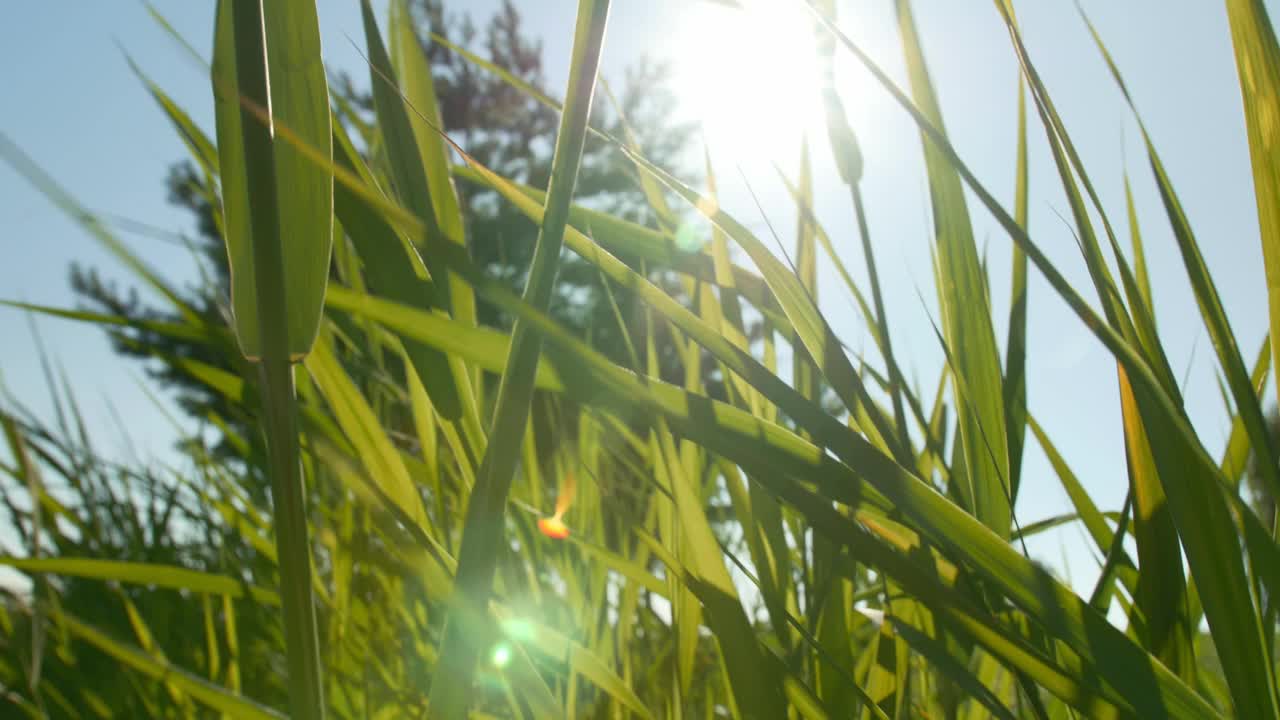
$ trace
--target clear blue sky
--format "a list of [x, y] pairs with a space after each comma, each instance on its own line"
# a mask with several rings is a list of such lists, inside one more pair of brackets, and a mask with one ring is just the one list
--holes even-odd
[[[213, 129], [207, 74], [149, 18], [140, 2], [68, 0], [14, 3], [0, 32], [0, 67], [4, 67], [0, 129], [90, 208], [177, 231], [191, 230], [188, 218], [165, 203], [163, 177], [184, 148], [123, 60], [122, 47], [206, 129]], [[1123, 70], [1186, 208], [1247, 359], [1251, 361], [1265, 330], [1266, 304], [1248, 155], [1223, 3], [1210, 0], [1094, 0], [1083, 3]], [[1126, 166], [1134, 183], [1163, 336], [1178, 374], [1190, 364], [1186, 394], [1190, 414], [1212, 453], [1218, 453], [1227, 434], [1213, 358], [1129, 115], [1070, 0], [1017, 2], [1026, 41], [1119, 232], [1126, 233], [1121, 177]], [[840, 76], [866, 159], [864, 183], [872, 231], [900, 355], [923, 386], [932, 389], [942, 359], [915, 287], [934, 313], [928, 249], [927, 198], [918, 136], [904, 113], [845, 61]], [[1034, 272], [1030, 289], [1029, 402], [1034, 412], [1104, 509], [1119, 509], [1126, 483], [1113, 362]], [[991, 3], [915, 0], [916, 13], [952, 140], [981, 178], [1011, 206], [1013, 184], [1016, 68], [1006, 35]], [[82, 262], [128, 283], [131, 279], [89, 238], [7, 167], [0, 166], [0, 297], [67, 307], [74, 301], [67, 284], [69, 262]], [[115, 357], [94, 327], [40, 319], [40, 331], [52, 356], [67, 369], [102, 442], [120, 448], [120, 435], [106, 408], [115, 403], [143, 457], [164, 454], [174, 433], [138, 385], [140, 367]], [[604, 70], [613, 81], [643, 53], [676, 63], [686, 114], [706, 105], [691, 82], [726, 32], [714, 9], [689, 12], [685, 1], [614, 0]], [[767, 231], [745, 190], [744, 177], [761, 196], [770, 219], [789, 245], [795, 217], [768, 163], [740, 139], [725, 142], [710, 138], [726, 207], [762, 234]], [[1068, 214], [1040, 128], [1031, 116], [1031, 234], [1080, 288], [1088, 286], [1082, 262], [1067, 225], [1054, 212]], [[839, 185], [817, 120], [771, 113], [783, 127], [812, 127], [818, 213], [849, 265], [860, 273], [861, 263], [846, 191]], [[40, 412], [50, 408], [25, 316], [0, 309], [0, 376], [9, 389]], [[904, 74], [891, 1], [840, 1], [843, 26], [901, 82]], [[531, 29], [544, 39], [551, 87], [563, 86], [575, 5], [571, 0], [519, 1]], [[356, 0], [320, 0], [326, 60], [364, 77], [356, 47], [364, 48]], [[1067, 510], [1069, 503], [1031, 439], [1018, 518], [1025, 522]], [[1071, 527], [1033, 543], [1032, 554], [1060, 568], [1064, 553], [1077, 585], [1095, 576], [1084, 534]], [[996, 315], [1006, 315], [1010, 243], [978, 205], [970, 204], [979, 239], [987, 239]], [[156, 0], [160, 11], [207, 57], [213, 0]], [[823, 265], [821, 299], [845, 341], [855, 348], [869, 345], [836, 275]], [[144, 258], [176, 284], [195, 280], [186, 251], [125, 234]], [[770, 113], [771, 77], [742, 85], [734, 107], [745, 113]], [[767, 131], [759, 144], [794, 173], [795, 155]], [[497, 3], [453, 1], [448, 6], [484, 18]]]

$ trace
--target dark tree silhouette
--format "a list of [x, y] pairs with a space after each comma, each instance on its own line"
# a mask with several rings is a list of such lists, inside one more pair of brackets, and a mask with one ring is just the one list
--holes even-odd
[[[448, 13], [442, 0], [413, 0], [410, 12], [431, 65], [446, 131], [480, 161], [507, 178], [536, 187], [547, 186], [558, 114], [432, 38], [433, 33], [468, 48], [537, 89], [554, 96], [544, 75], [541, 42], [530, 37], [514, 4], [507, 0], [479, 30], [470, 14]], [[602, 93], [592, 119], [620, 137], [625, 119], [648, 158], [676, 171], [692, 134], [692, 126], [671, 123], [674, 99], [665, 86], [666, 68], [646, 61], [626, 70], [616, 113]], [[458, 181], [467, 227], [469, 253], [489, 274], [522, 288], [538, 227], [491, 191]], [[189, 210], [194, 220], [195, 246], [208, 276], [205, 283], [188, 290], [182, 298], [203, 316], [221, 325], [227, 316], [229, 275], [223, 242], [214, 221], [211, 191], [203, 174], [186, 160], [171, 167], [166, 183], [171, 203]], [[566, 253], [551, 313], [618, 362], [626, 362], [625, 346], [596, 268]], [[577, 185], [577, 202], [653, 226], [656, 222], [640, 190], [632, 163], [598, 138], [587, 144]], [[123, 291], [93, 268], [72, 266], [71, 284], [81, 301], [90, 308], [134, 319], [172, 320], [172, 311], [146, 305], [132, 289]], [[160, 356], [191, 358], [252, 378], [242, 367], [228, 367], [226, 353], [130, 327], [109, 330], [116, 351], [148, 361]], [[235, 418], [234, 407], [170, 362], [150, 363], [149, 375], [176, 394], [179, 404], [193, 416]], [[333, 83], [338, 95], [371, 119], [371, 95], [347, 74], [339, 74]], [[631, 332], [644, 332], [635, 298], [615, 287], [614, 292]], [[679, 379], [678, 359], [663, 326], [658, 328], [664, 377]], [[482, 301], [479, 310], [481, 323], [504, 328], [510, 320]], [[654, 277], [675, 294], [680, 289], [670, 278]]]

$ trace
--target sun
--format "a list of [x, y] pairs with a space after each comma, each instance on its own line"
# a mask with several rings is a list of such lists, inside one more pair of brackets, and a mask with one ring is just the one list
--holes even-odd
[[740, 8], [713, 2], [691, 2], [685, 5], [671, 44], [677, 93], [685, 111], [701, 124], [710, 147], [743, 158], [771, 161], [794, 159], [802, 133], [821, 129], [821, 67], [816, 52], [816, 36], [812, 17], [800, 3], [789, 0], [739, 0]]

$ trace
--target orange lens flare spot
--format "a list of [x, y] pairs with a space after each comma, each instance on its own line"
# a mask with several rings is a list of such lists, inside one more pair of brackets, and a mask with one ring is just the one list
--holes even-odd
[[558, 515], [547, 518], [543, 518], [539, 519], [538, 524], [539, 530], [546, 536], [555, 539], [563, 539], [569, 536], [569, 529]]

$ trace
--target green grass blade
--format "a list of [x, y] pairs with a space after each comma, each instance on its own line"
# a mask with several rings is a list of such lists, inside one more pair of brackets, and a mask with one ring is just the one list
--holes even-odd
[[[448, 241], [458, 245], [466, 246], [464, 221], [456, 190], [449, 172], [449, 147], [439, 132], [444, 126], [438, 101], [431, 67], [416, 34], [408, 4], [405, 0], [391, 2], [388, 24], [388, 33], [391, 39], [391, 52], [406, 104], [414, 110], [409, 115], [409, 121], [420, 153], [432, 204], [441, 232]], [[451, 309], [454, 316], [465, 323], [476, 323], [475, 295], [465, 283], [450, 282]]]
[[177, 566], [86, 558], [58, 557], [48, 558], [17, 558], [0, 556], [0, 564], [28, 573], [47, 573], [120, 582], [227, 596], [235, 599], [250, 597], [261, 604], [277, 606], [281, 603], [278, 594], [267, 589], [249, 585], [229, 576], [203, 572]]
[[811, 478], [826, 497], [855, 507], [866, 501], [878, 504], [872, 485], [943, 549], [973, 564], [983, 577], [1074, 649], [1087, 655], [1103, 675], [1130, 689], [1131, 702], [1150, 713], [1179, 712], [1195, 718], [1217, 716], [1191, 690], [1092, 610], [1086, 603], [975, 520], [857, 436], [834, 449], [851, 463], [847, 467], [788, 431], [735, 408], [659, 382], [644, 382], [583, 346], [555, 324], [496, 285], [479, 284], [472, 280], [479, 294], [536, 325], [557, 350], [548, 354], [576, 381], [569, 389], [580, 397], [628, 413], [663, 413], [676, 431], [747, 467], [760, 469], [757, 479], [790, 500], [798, 489], [785, 478], [796, 476]]
[[[968, 387], [979, 389], [1002, 387], [1003, 379], [990, 308], [983, 300], [986, 293], [960, 176], [928, 135], [922, 138], [928, 170], [939, 277], [946, 279], [938, 285], [944, 333], [949, 345], [955, 350], [956, 374]], [[983, 391], [966, 397], [956, 392], [957, 419], [972, 496], [968, 499], [976, 517], [1002, 537], [1010, 536], [1012, 517], [1009, 455], [1004, 404], [997, 394]], [[939, 105], [928, 73], [908, 0], [898, 0], [896, 7], [915, 102], [939, 133], [944, 133]]]
[[[570, 213], [570, 225], [604, 248], [619, 256], [645, 261], [651, 270], [671, 269], [701, 281], [713, 283], [722, 288], [730, 288], [768, 316], [785, 332], [790, 326], [769, 289], [759, 275], [725, 259], [723, 268], [711, 257], [681, 248], [672, 235], [581, 206], [574, 206]], [[495, 189], [524, 214], [540, 222], [541, 207], [545, 202], [545, 192], [498, 177], [477, 167], [455, 166], [452, 173], [459, 179]], [[565, 240], [576, 252], [572, 231]]]
[[[327, 165], [313, 161], [291, 144], [269, 143], [273, 156], [278, 231], [274, 233], [289, 273], [267, 281], [282, 284], [290, 301], [286, 311], [289, 357], [296, 360], [307, 354], [318, 330], [332, 244], [332, 178]], [[266, 132], [258, 116], [245, 114], [242, 103], [267, 108], [266, 98], [251, 98], [242, 83], [230, 21], [220, 11], [214, 46], [213, 78], [226, 235], [232, 276], [232, 302], [236, 333], [245, 356], [255, 360], [261, 356], [259, 315], [251, 204], [257, 198], [249, 193], [248, 165], [262, 161], [245, 157], [251, 150], [245, 133]], [[327, 158], [331, 156], [328, 91], [320, 54], [318, 22], [313, 1], [294, 0], [265, 4], [262, 15], [266, 48], [262, 63], [270, 77], [270, 123], [289, 128], [296, 138]]]
[[1143, 644], [1169, 667], [1185, 677], [1195, 674], [1195, 667], [1189, 660], [1191, 623], [1189, 614], [1187, 584], [1181, 559], [1177, 525], [1154, 455], [1153, 438], [1144, 420], [1127, 373], [1122, 367], [1119, 371], [1119, 387], [1130, 490], [1134, 498], [1134, 536], [1137, 547], [1140, 572], [1137, 585], [1133, 590], [1135, 606], [1144, 619]]
[[[1011, 493], [1015, 503], [1018, 496], [1027, 420], [1026, 374], [1027, 300], [1027, 261], [1025, 252], [1015, 244], [1013, 249], [1012, 266], [1011, 295], [1003, 386], [1009, 455], [1009, 465]], [[1018, 131], [1015, 173], [1015, 221], [1025, 230], [1028, 225], [1028, 169], [1025, 94], [1021, 78], [1018, 87]]]
[[[505, 532], [504, 510], [527, 421], [542, 342], [540, 335], [518, 319], [515, 325], [506, 369], [499, 387], [490, 438], [468, 505], [459, 555], [458, 573], [441, 650], [441, 662], [432, 680], [430, 706], [442, 717], [462, 717], [471, 703], [471, 686], [477, 659], [488, 633], [483, 618]], [[582, 152], [608, 16], [608, 0], [584, 0], [580, 4], [569, 78], [568, 98], [557, 137], [546, 203], [524, 297], [537, 310], [548, 308], [558, 272], [560, 253]]]
[[[1277, 95], [1280, 91], [1280, 46], [1263, 0], [1225, 0], [1239, 78], [1251, 158], [1268, 296], [1273, 365], [1280, 367], [1280, 143], [1275, 142], [1277, 115]], [[1280, 397], [1280, 383], [1276, 390]]]
[[1215, 284], [1212, 279], [1187, 217], [1157, 152], [1134, 105], [1118, 69], [1093, 26], [1089, 23], [1089, 28], [1113, 75], [1129, 103], [1141, 129], [1150, 164], [1167, 213], [1203, 320], [1208, 331], [1237, 408], [1258, 459], [1258, 467], [1264, 482], [1271, 486], [1272, 492], [1280, 492], [1280, 469], [1271, 437], [1267, 431], [1261, 407]]
[[[273, 143], [275, 97], [268, 97], [272, 76], [280, 83], [297, 83], [298, 87], [280, 89], [281, 109], [298, 128], [292, 131], [302, 144], [330, 148], [329, 116], [314, 4], [308, 0], [274, 3], [266, 16], [257, 0], [223, 0], [218, 9], [213, 77], [217, 95], [220, 164], [223, 171], [243, 172], [243, 193], [224, 195], [225, 210], [245, 216], [241, 236], [228, 235], [229, 257], [244, 264], [232, 266], [234, 296], [236, 275], [253, 286], [251, 307], [232, 299], [237, 334], [246, 357], [260, 359], [264, 412], [284, 614], [290, 704], [295, 715], [322, 720], [325, 714], [312, 582], [305, 494], [299, 458], [298, 415], [291, 361], [306, 356], [318, 330], [329, 263], [332, 215], [332, 181], [326, 166], [313, 165], [307, 157]], [[249, 108], [266, 108], [265, 123]], [[323, 117], [323, 133], [318, 136], [315, 116]], [[282, 66], [276, 74], [268, 69], [273, 61]], [[239, 124], [225, 122], [230, 115], [236, 115]], [[228, 86], [233, 66], [235, 85]]]
[[410, 521], [425, 529], [429, 527], [426, 514], [414, 484], [395, 447], [382, 428], [373, 410], [337, 360], [329, 341], [323, 339], [306, 361], [306, 368], [328, 403], [343, 434], [350, 442], [371, 480]]
[[[424, 225], [420, 236], [422, 257], [433, 281], [439, 289], [449, 286], [448, 272], [439, 265], [439, 248], [449, 241], [445, 238], [433, 205], [433, 195], [411, 121], [411, 113], [405, 103], [387, 51], [380, 35], [372, 7], [367, 0], [362, 0], [361, 6], [370, 65], [371, 83], [375, 110], [396, 195], [404, 206]], [[451, 293], [439, 292], [436, 299], [447, 310], [451, 310]]]
[[[307, 353], [319, 330], [333, 240], [333, 179], [327, 165], [316, 163], [289, 144], [273, 144], [275, 173], [278, 189], [278, 220], [283, 262], [288, 271], [282, 275], [288, 299], [289, 357], [295, 361]], [[332, 157], [329, 96], [325, 69], [322, 62], [318, 16], [314, 0], [284, 0], [263, 3], [263, 29], [266, 41], [272, 123], [289, 127], [300, 140], [311, 145], [327, 159]]]
[[[1231, 487], [1238, 489], [1243, 475], [1247, 468], [1250, 456], [1250, 441], [1241, 416], [1237, 413], [1234, 418], [1220, 465], [1224, 478]], [[1259, 403], [1263, 402], [1263, 395], [1270, 370], [1271, 355], [1269, 336], [1264, 339], [1255, 359], [1250, 379]]]
[[[1126, 200], [1126, 208], [1130, 231], [1135, 279], [1147, 309], [1154, 308], [1154, 302], [1147, 270], [1146, 255], [1141, 235], [1137, 212], [1127, 171], [1124, 174], [1124, 184]], [[1152, 317], [1153, 326], [1156, 320]]]
[[[369, 289], [377, 295], [414, 307], [425, 309], [441, 306], [436, 296], [438, 290], [434, 282], [425, 278], [425, 266], [415, 247], [402, 239], [380, 213], [344, 183], [337, 183], [335, 189], [335, 211], [363, 264]], [[463, 413], [461, 391], [455, 383], [447, 356], [410, 342], [406, 348], [412, 365], [438, 412], [446, 419], [456, 419]], [[335, 130], [335, 151], [339, 165], [353, 171], [369, 183], [369, 191], [373, 192], [372, 178], [342, 129], [338, 126]]]

